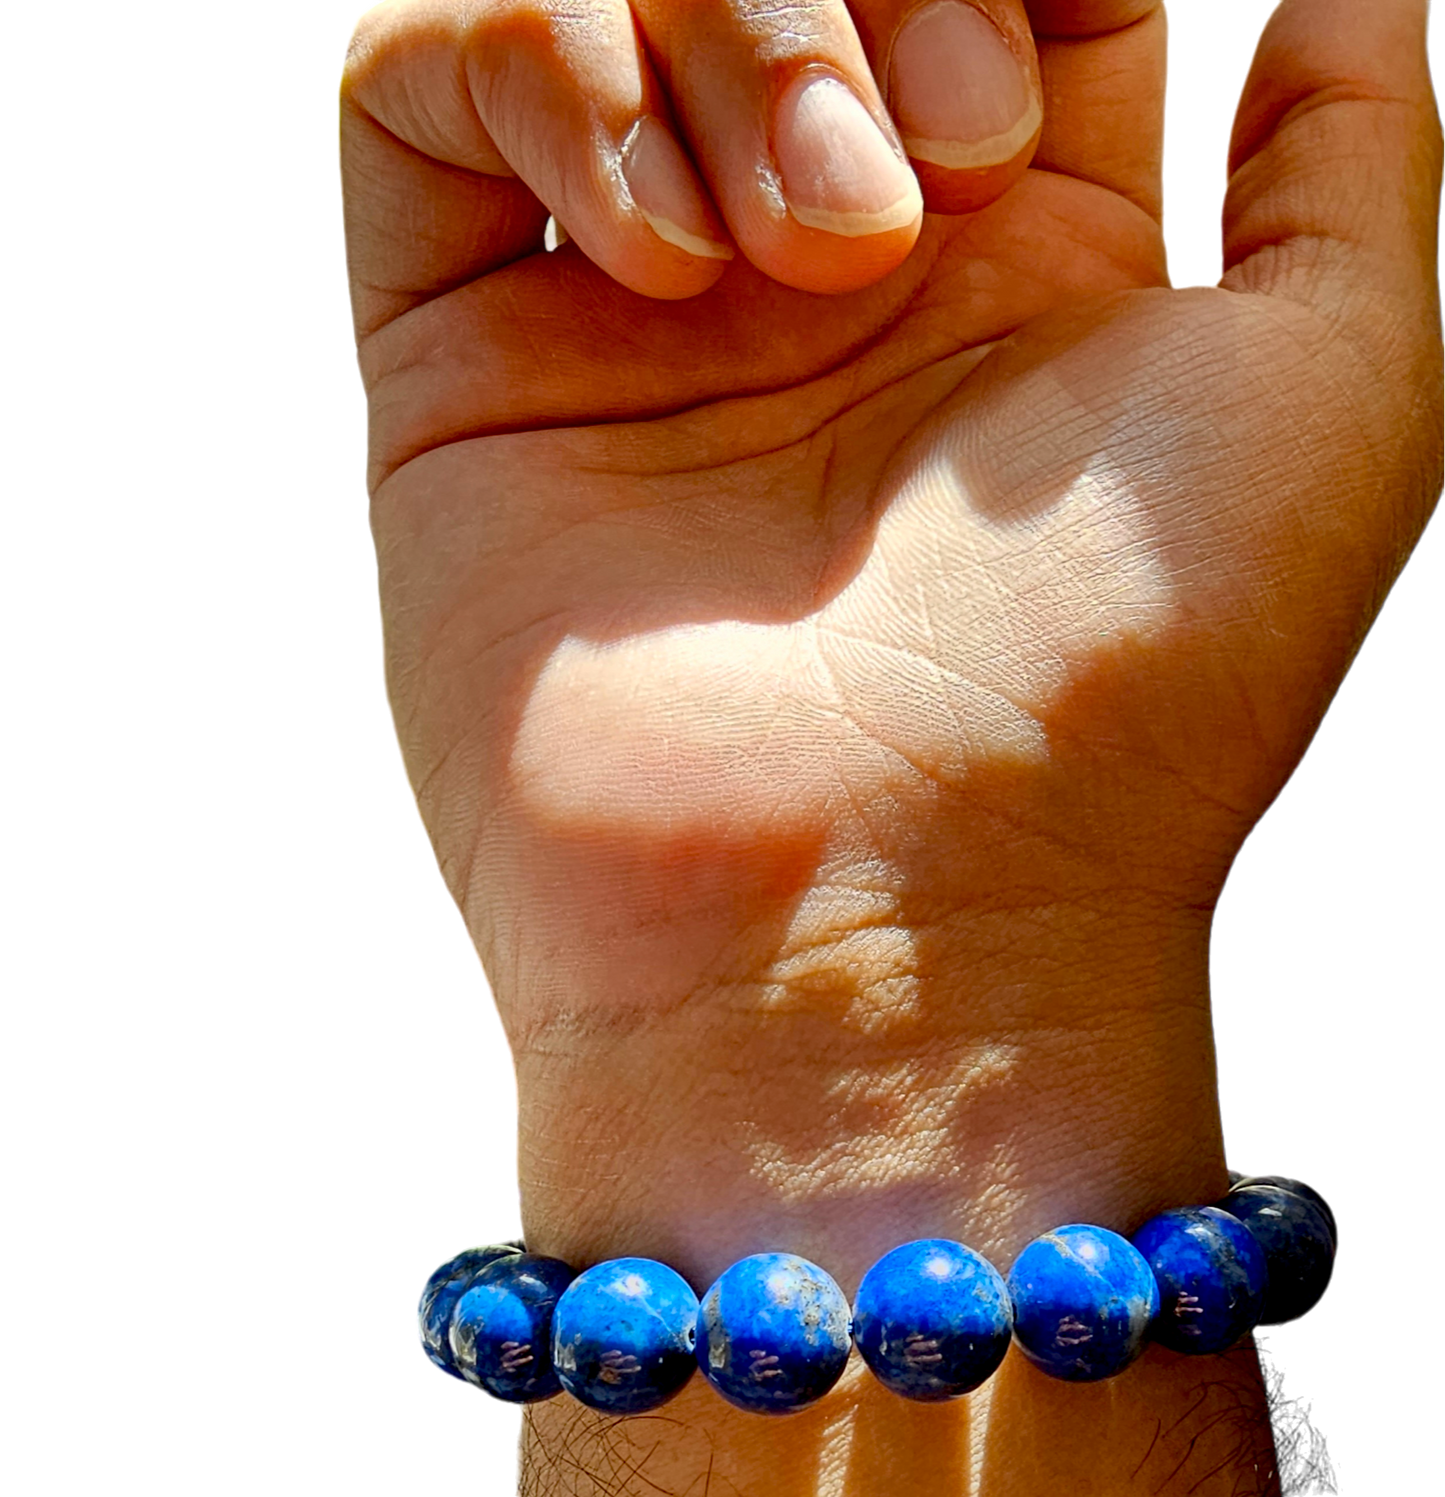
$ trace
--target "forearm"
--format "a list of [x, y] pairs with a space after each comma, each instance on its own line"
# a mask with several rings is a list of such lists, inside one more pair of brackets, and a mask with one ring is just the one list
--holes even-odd
[[[753, 1251], [788, 1249], [826, 1266], [851, 1298], [865, 1269], [889, 1248], [921, 1236], [948, 1236], [972, 1245], [1005, 1271], [1028, 1239], [1066, 1221], [1089, 1221], [1128, 1232], [1162, 1207], [1214, 1201], [1226, 1190], [1207, 1000], [1207, 916], [1197, 911], [1124, 917], [1074, 911], [996, 913], [909, 935], [888, 924], [786, 955], [755, 980], [583, 1037], [555, 1024], [519, 1048], [524, 1205], [529, 1245], [579, 1264], [634, 1253], [673, 1263], [701, 1291], [728, 1263]], [[979, 1392], [949, 1405], [913, 1405], [881, 1388], [854, 1357], [841, 1383], [815, 1407], [780, 1420], [735, 1411], [698, 1378], [653, 1417], [612, 1421], [561, 1398], [531, 1410], [523, 1446], [529, 1494], [733, 1491], [799, 1497], [880, 1492], [910, 1485], [1010, 1497], [1047, 1493], [1274, 1492], [1266, 1394], [1247, 1346], [1225, 1357], [1185, 1358], [1154, 1348], [1122, 1376], [1093, 1386], [1055, 1383], [1014, 1352]]]

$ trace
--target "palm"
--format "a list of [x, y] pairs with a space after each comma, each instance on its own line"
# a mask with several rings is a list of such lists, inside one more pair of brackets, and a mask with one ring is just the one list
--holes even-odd
[[911, 261], [879, 287], [827, 301], [782, 289], [739, 263], [713, 292], [686, 304], [649, 303], [613, 285], [574, 252], [530, 258], [427, 305], [407, 320], [431, 362], [381, 385], [378, 455], [389, 471], [376, 505], [395, 702], [410, 767], [441, 859], [502, 991], [536, 993], [542, 971], [571, 987], [583, 974], [555, 958], [560, 928], [593, 990], [668, 998], [753, 979], [791, 959], [788, 912], [845, 868], [899, 928], [934, 927], [951, 911], [1088, 900], [1092, 890], [1133, 887], [1144, 901], [1208, 902], [1238, 844], [1300, 752], [1346, 659], [1372, 563], [1343, 570], [1339, 537], [1309, 540], [1296, 508], [1312, 481], [1279, 438], [1307, 401], [1318, 419], [1327, 379], [1305, 354], [1311, 326], [1247, 296], [1160, 291], [1158, 227], [1123, 197], [1053, 174], [1033, 173], [997, 207], [965, 221], [932, 220]]

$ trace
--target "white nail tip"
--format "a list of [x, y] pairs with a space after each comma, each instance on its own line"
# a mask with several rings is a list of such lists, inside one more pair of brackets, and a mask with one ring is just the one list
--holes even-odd
[[915, 184], [892, 205], [877, 211], [835, 211], [790, 204], [789, 211], [800, 224], [845, 237], [861, 237], [895, 230], [910, 225], [920, 217], [923, 209], [922, 194]]
[[664, 241], [697, 257], [720, 260], [731, 260], [735, 253], [730, 247], [690, 233], [666, 217], [650, 213], [637, 204], [638, 211], [656, 235]]
[[950, 169], [976, 169], [999, 165], [1014, 158], [1036, 132], [1042, 120], [1042, 110], [1037, 100], [1031, 100], [1028, 109], [1016, 124], [1008, 130], [980, 141], [968, 142], [904, 137], [904, 147], [910, 158]]

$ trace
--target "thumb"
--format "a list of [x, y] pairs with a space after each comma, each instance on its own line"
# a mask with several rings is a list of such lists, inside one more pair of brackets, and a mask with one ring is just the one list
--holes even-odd
[[1224, 215], [1225, 287], [1283, 297], [1352, 323], [1386, 301], [1434, 334], [1438, 327], [1436, 241], [1441, 165], [1440, 131], [1426, 57], [1427, 0], [1285, 0], [1267, 25], [1242, 95], [1231, 146], [1229, 187]]

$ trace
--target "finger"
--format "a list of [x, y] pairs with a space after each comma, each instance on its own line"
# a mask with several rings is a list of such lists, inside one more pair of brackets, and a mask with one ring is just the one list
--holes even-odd
[[1264, 292], [1347, 315], [1390, 302], [1434, 326], [1438, 317], [1435, 271], [1440, 174], [1440, 133], [1425, 55], [1427, 0], [1286, 0], [1265, 30], [1243, 93], [1231, 149], [1231, 177], [1225, 209], [1225, 286]]
[[353, 39], [342, 81], [341, 154], [348, 261], [357, 334], [363, 338], [416, 305], [542, 247], [546, 210], [508, 168], [478, 120], [461, 76], [452, 28], [418, 5], [390, 5], [378, 8], [362, 20]]
[[732, 253], [726, 234], [671, 126], [666, 102], [643, 52], [624, 0], [589, 0], [563, 11], [538, 0], [493, 0], [465, 7], [436, 1], [383, 7], [373, 26], [382, 35], [372, 46], [390, 66], [379, 68], [366, 102], [383, 125], [398, 119], [401, 134], [415, 115], [422, 149], [484, 163], [482, 170], [511, 171], [566, 228], [568, 238], [619, 282], [648, 296], [671, 298], [693, 296], [715, 282]]
[[1134, 23], [1158, 7], [1159, 0], [1026, 0], [1026, 6], [1034, 32], [1039, 37], [1090, 37], [1118, 31]]
[[1002, 195], [1027, 169], [1043, 123], [1043, 98], [1031, 30], [1021, 0], [933, 0], [920, 6], [916, 0], [863, 0], [852, 7], [858, 31], [931, 212], [958, 213], [976, 211]]
[[874, 80], [843, 0], [802, 0], [782, 7], [773, 0], [696, 0], [682, 7], [665, 0], [638, 0], [636, 12], [656, 67], [706, 180], [740, 248], [768, 277], [809, 292], [840, 292], [870, 284], [897, 267], [911, 250], [921, 226], [922, 198]]
[[1162, 173], [1167, 30], [1162, 4], [1152, 3], [1144, 14], [1115, 30], [1039, 40], [1038, 51], [1045, 101], [1043, 134], [1033, 158], [1033, 166], [1097, 185], [1128, 199], [1157, 222], [1162, 217]]

